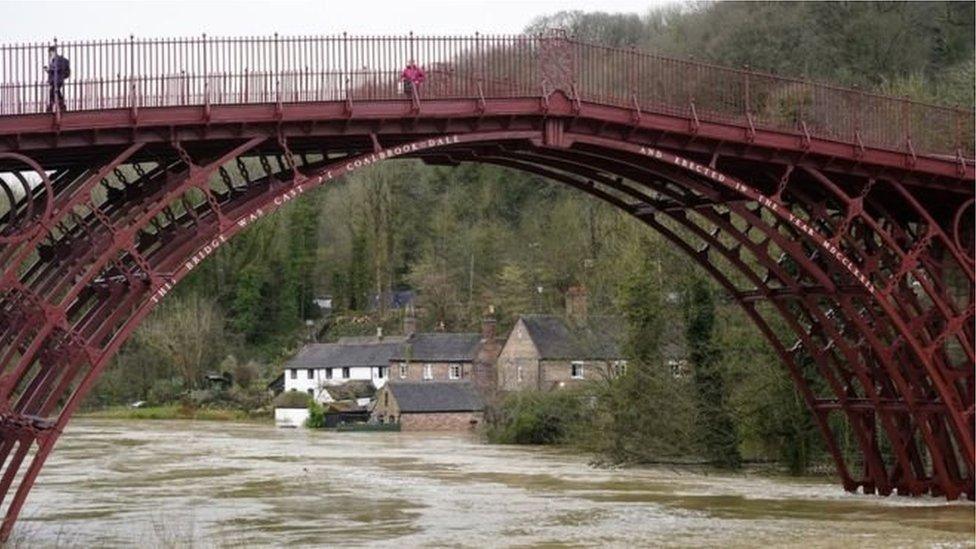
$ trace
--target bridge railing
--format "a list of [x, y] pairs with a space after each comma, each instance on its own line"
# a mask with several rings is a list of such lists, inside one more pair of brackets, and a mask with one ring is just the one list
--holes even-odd
[[[103, 40], [57, 44], [59, 52], [71, 61], [71, 76], [63, 86], [68, 111], [186, 105], [403, 99], [400, 72], [410, 59], [425, 69], [428, 78], [420, 88], [421, 99], [458, 98], [539, 97], [558, 89], [575, 99], [686, 117], [692, 120], [738, 124], [748, 136], [753, 129], [771, 128], [806, 136], [913, 153], [974, 156], [974, 112], [751, 71], [661, 56], [633, 49], [623, 49], [578, 42], [558, 33], [526, 36], [385, 36], [265, 37]], [[47, 43], [0, 46], [0, 115], [43, 113], [49, 108], [49, 87], [42, 67], [47, 64]]]

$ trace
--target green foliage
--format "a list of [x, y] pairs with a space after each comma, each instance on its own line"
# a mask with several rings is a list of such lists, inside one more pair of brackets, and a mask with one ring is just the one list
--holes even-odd
[[308, 407], [308, 417], [305, 423], [306, 427], [313, 428], [321, 428], [325, 427], [325, 410], [323, 406], [317, 402], [309, 398]]
[[264, 268], [259, 265], [249, 265], [240, 272], [232, 298], [230, 327], [236, 332], [242, 335], [246, 341], [253, 342], [261, 337], [260, 328], [263, 298], [261, 292], [264, 281]]
[[510, 395], [504, 399], [497, 411], [489, 414], [488, 438], [494, 442], [506, 444], [563, 444], [572, 441], [575, 435], [583, 430], [588, 414], [584, 403], [583, 394], [577, 391], [566, 390], [550, 392], [523, 392]]
[[661, 267], [647, 240], [642, 240], [631, 256], [618, 290], [618, 308], [627, 320], [628, 331], [626, 341], [625, 355], [629, 358], [644, 366], [652, 368], [661, 363], [661, 341], [666, 315], [670, 316], [662, 301], [660, 277], [654, 275], [661, 272]]
[[[973, 80], [960, 77], [957, 83], [948, 84], [973, 61], [974, 33], [974, 4], [970, 2], [701, 2], [655, 8], [642, 17], [621, 14], [562, 12], [537, 19], [526, 30], [535, 31], [559, 27], [582, 39], [618, 46], [636, 46], [683, 57], [693, 57], [735, 67], [748, 66], [758, 70], [861, 86], [868, 89], [905, 91], [914, 97], [972, 108], [974, 99]], [[890, 88], [890, 84], [914, 77], [928, 85]]]
[[634, 362], [628, 364], [626, 374], [603, 383], [594, 384], [590, 389], [595, 405], [592, 427], [582, 439], [583, 446], [597, 453], [602, 460], [614, 463], [636, 462], [641, 463], [688, 458], [696, 453], [693, 424], [694, 412], [694, 397], [687, 382], [675, 376], [658, 361], [648, 363]]
[[696, 391], [699, 434], [705, 456], [714, 463], [723, 467], [736, 468], [741, 464], [737, 428], [727, 405], [728, 396], [725, 384], [725, 374], [719, 351], [714, 344], [715, 308], [712, 290], [706, 281], [699, 276], [691, 276], [687, 293], [685, 314], [686, 338]]

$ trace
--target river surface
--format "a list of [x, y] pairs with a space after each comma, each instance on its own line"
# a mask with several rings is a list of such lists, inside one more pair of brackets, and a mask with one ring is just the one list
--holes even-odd
[[589, 466], [586, 457], [552, 449], [487, 445], [470, 436], [408, 433], [339, 433], [276, 429], [270, 425], [209, 422], [74, 420], [41, 475], [13, 537], [14, 547], [169, 547], [330, 546], [427, 547], [562, 546], [641, 547], [645, 546], [908, 547], [973, 547], [975, 510], [971, 503], [950, 503], [934, 499], [883, 498], [847, 494], [828, 480], [801, 480], [742, 474], [705, 474], [670, 468], [601, 469]]

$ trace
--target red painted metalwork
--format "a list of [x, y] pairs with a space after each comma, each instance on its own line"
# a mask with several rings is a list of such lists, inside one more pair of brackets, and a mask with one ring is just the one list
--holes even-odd
[[[134, 40], [61, 44], [75, 72], [65, 89], [69, 112], [44, 113], [46, 93], [39, 71], [47, 44], [0, 47], [0, 318], [0, 495], [7, 508], [0, 536], [5, 539], [57, 438], [109, 360], [153, 307], [201, 261], [250, 223], [317, 186], [389, 158], [418, 158], [431, 163], [486, 162], [543, 175], [609, 202], [661, 233], [708, 271], [743, 308], [782, 359], [822, 433], [846, 490], [974, 498], [974, 228], [973, 113], [801, 81], [586, 44], [557, 33], [546, 36], [257, 38], [247, 39]], [[429, 77], [414, 96], [404, 96], [398, 85], [399, 69], [411, 58], [423, 65]], [[861, 453], [844, 456], [836, 430], [845, 421]]]

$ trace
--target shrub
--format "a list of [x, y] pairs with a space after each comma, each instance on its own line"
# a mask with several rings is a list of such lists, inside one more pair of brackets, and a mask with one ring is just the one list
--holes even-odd
[[319, 403], [309, 398], [308, 407], [309, 414], [306, 420], [306, 427], [313, 428], [321, 428], [325, 427], [325, 410]]
[[493, 442], [512, 444], [557, 444], [569, 442], [586, 419], [584, 400], [578, 391], [563, 390], [550, 392], [522, 392], [508, 396], [494, 413], [490, 414], [488, 436]]

